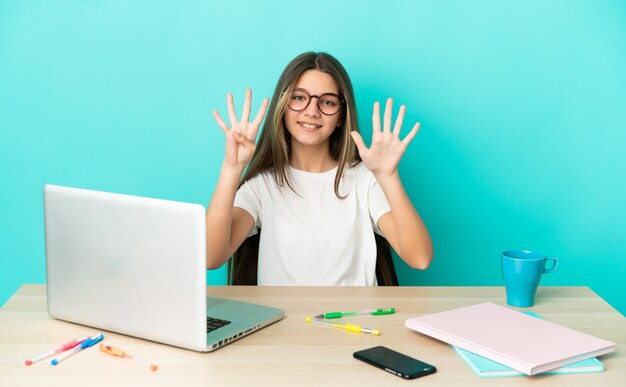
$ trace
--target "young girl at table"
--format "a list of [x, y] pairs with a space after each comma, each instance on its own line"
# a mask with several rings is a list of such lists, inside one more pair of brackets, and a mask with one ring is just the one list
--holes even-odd
[[[308, 52], [298, 56], [287, 65], [278, 82], [272, 100], [264, 99], [254, 119], [250, 122], [252, 91], [247, 89], [240, 119], [236, 115], [232, 94], [227, 95], [229, 126], [215, 110], [213, 114], [226, 139], [225, 155], [217, 185], [206, 213], [207, 235], [207, 269], [219, 268], [229, 259], [229, 284], [239, 285], [398, 285], [391, 258], [389, 244], [410, 267], [424, 270], [431, 263], [433, 252], [429, 233], [404, 190], [398, 171], [398, 163], [419, 128], [418, 122], [402, 140], [400, 134], [406, 107], [402, 105], [392, 127], [392, 99], [387, 100], [381, 125], [379, 103], [374, 103], [372, 143], [367, 148], [360, 134], [352, 85], [344, 67], [330, 54]], [[269, 103], [269, 112], [256, 145], [255, 140]]]

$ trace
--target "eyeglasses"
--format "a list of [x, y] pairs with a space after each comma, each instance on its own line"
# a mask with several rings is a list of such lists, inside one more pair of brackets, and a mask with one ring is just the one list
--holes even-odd
[[325, 93], [321, 95], [310, 95], [305, 89], [294, 89], [292, 92], [287, 105], [291, 109], [295, 111], [304, 111], [309, 105], [312, 98], [317, 98], [317, 106], [322, 113], [326, 115], [335, 115], [340, 109], [345, 100], [342, 100], [337, 94], [331, 93]]

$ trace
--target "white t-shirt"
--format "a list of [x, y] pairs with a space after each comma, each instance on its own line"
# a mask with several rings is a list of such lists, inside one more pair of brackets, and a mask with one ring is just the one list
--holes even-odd
[[250, 236], [262, 230], [260, 238], [257, 281], [259, 285], [377, 285], [375, 272], [376, 260], [376, 246], [374, 232], [381, 233], [376, 224], [381, 216], [391, 209], [375, 178], [362, 162], [353, 167], [346, 167], [339, 186], [339, 193], [346, 196], [343, 200], [337, 197], [334, 190], [334, 181], [337, 168], [321, 173], [311, 173], [288, 167], [287, 173], [291, 175], [290, 181], [296, 193], [286, 185], [279, 188], [272, 170], [260, 173], [242, 185], [236, 194], [234, 206], [244, 209], [253, 217], [255, 224]]

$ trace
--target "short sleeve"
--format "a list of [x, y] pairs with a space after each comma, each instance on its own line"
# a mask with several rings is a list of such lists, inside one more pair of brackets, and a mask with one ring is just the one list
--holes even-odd
[[372, 223], [373, 228], [376, 233], [384, 236], [377, 226], [377, 222], [383, 215], [391, 210], [387, 200], [382, 189], [373, 175], [370, 172], [370, 181], [368, 185], [368, 207]]
[[236, 193], [234, 203], [234, 207], [242, 208], [252, 216], [254, 220], [254, 226], [248, 236], [256, 235], [261, 227], [261, 220], [260, 216], [261, 212], [261, 207], [260, 192], [253, 186], [254, 179], [252, 179], [247, 181], [240, 187]]

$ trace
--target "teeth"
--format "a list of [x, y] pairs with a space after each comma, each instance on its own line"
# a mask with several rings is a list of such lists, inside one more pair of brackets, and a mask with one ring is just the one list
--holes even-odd
[[302, 126], [309, 129], [316, 129], [322, 127], [320, 126], [314, 125], [303, 123], [301, 123]]

